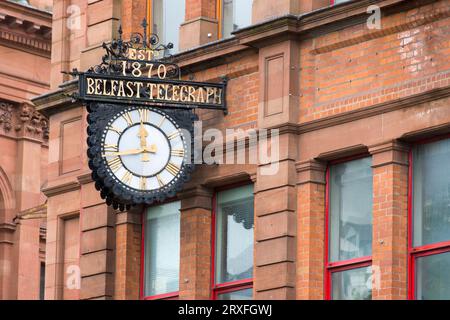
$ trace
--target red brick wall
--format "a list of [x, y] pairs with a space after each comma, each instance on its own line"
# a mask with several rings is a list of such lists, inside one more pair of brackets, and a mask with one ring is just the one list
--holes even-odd
[[200, 17], [206, 17], [212, 19], [216, 19], [216, 2], [220, 0], [215, 1], [207, 0], [186, 0], [186, 15], [185, 20], [188, 21]]
[[121, 22], [124, 34], [123, 35], [126, 40], [132, 32], [138, 32], [142, 33], [142, 29], [141, 25], [143, 18], [147, 18], [147, 7], [150, 0], [135, 0], [131, 1], [122, 1], [122, 18]]
[[309, 121], [423, 92], [435, 88], [450, 85], [450, 43], [447, 36], [450, 31], [450, 1], [440, 1], [433, 4], [382, 18], [382, 30], [369, 30], [364, 23], [305, 42], [301, 50], [301, 101], [300, 122]]

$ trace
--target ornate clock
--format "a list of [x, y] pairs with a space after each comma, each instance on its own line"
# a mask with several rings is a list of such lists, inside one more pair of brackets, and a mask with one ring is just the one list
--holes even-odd
[[143, 33], [133, 33], [127, 42], [122, 37], [122, 28], [118, 30], [119, 38], [103, 45], [105, 52], [100, 64], [89, 68], [86, 72], [72, 71], [71, 75], [77, 78], [79, 90], [71, 97], [85, 104], [88, 112], [87, 137], [89, 165], [96, 188], [107, 204], [122, 210], [132, 205], [160, 202], [169, 197], [173, 197], [182, 187], [194, 169], [193, 160], [193, 123], [198, 119], [193, 110], [198, 108], [223, 111], [226, 115], [226, 77], [217, 83], [192, 81], [183, 79], [181, 69], [166, 52], [173, 46], [160, 44], [158, 36], [154, 34], [147, 36], [147, 23], [145, 19], [142, 24]]
[[175, 195], [176, 191], [180, 190], [183, 183], [188, 180], [190, 173], [194, 167], [191, 160], [191, 139], [187, 136], [186, 131], [192, 137], [192, 126], [195, 116], [190, 110], [165, 111], [155, 108], [144, 106], [122, 106], [103, 104], [92, 105], [88, 120], [90, 124], [88, 130], [90, 134], [88, 154], [91, 160], [89, 164], [92, 170], [97, 189], [101, 190], [101, 196], [106, 199], [107, 203], [122, 209], [125, 205], [145, 203], [150, 204]]

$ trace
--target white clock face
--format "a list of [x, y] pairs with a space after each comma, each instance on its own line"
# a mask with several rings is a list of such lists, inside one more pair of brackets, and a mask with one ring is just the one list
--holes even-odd
[[185, 155], [185, 142], [177, 124], [168, 116], [156, 110], [142, 107], [135, 109], [127, 109], [117, 114], [108, 124], [103, 134], [102, 149], [102, 156], [108, 169], [115, 180], [123, 183], [126, 187], [141, 191], [150, 191], [160, 189], [173, 183], [180, 177]]

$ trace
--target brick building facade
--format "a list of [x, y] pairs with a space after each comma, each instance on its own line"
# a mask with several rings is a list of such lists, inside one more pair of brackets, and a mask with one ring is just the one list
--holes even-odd
[[[163, 0], [54, 1], [50, 91], [32, 100], [50, 120], [48, 181], [42, 191], [47, 198], [46, 272], [45, 299], [217, 299], [405, 299], [450, 298], [448, 273], [450, 244], [450, 169], [449, 164], [450, 102], [450, 0], [378, 0], [374, 1], [284, 0], [269, 1], [179, 0], [170, 7]], [[228, 114], [215, 110], [198, 111], [204, 129], [279, 129], [279, 172], [271, 176], [262, 174], [268, 163], [201, 165], [173, 201], [148, 207], [136, 207], [126, 212], [119, 212], [106, 205], [95, 188], [87, 162], [86, 147], [86, 108], [69, 97], [77, 88], [77, 80], [60, 71], [84, 70], [99, 63], [103, 53], [102, 44], [117, 36], [117, 28], [122, 25], [125, 37], [138, 30], [143, 16], [150, 20], [149, 31], [158, 33], [165, 42], [175, 42], [174, 57], [185, 79], [213, 82], [228, 77], [227, 98]], [[370, 23], [380, 9], [381, 27]]]
[[46, 93], [50, 88], [51, 31], [52, 27], [51, 8], [51, 1], [32, 1], [0, 1], [0, 177], [0, 299], [36, 299], [43, 298], [44, 289], [45, 251], [45, 204], [46, 198], [40, 189], [46, 185], [46, 175], [48, 148], [48, 119], [35, 110], [30, 98]]

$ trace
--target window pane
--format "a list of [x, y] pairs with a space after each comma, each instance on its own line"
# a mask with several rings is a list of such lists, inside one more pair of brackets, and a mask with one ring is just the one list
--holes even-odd
[[173, 54], [179, 52], [179, 33], [180, 25], [185, 21], [185, 0], [152, 0], [153, 18], [153, 25], [152, 32], [158, 35], [161, 44], [167, 45], [170, 41], [175, 46], [170, 50], [165, 54]]
[[218, 295], [217, 299], [220, 300], [251, 300], [253, 296], [253, 291], [250, 287], [250, 289], [246, 289], [237, 291], [220, 294]]
[[334, 3], [334, 4], [345, 3], [343, 2], [348, 2], [351, 0], [335, 0]]
[[253, 245], [254, 241], [253, 236], [254, 223], [253, 208], [253, 185], [246, 186], [217, 193], [216, 237], [216, 283], [221, 283], [251, 278], [253, 274]]
[[413, 150], [413, 193], [414, 199], [413, 203], [414, 221], [413, 220], [414, 227], [413, 232], [414, 246], [418, 246], [450, 240], [450, 139], [433, 143], [420, 145]]
[[252, 10], [253, 0], [223, 0], [223, 38], [230, 37], [232, 32], [238, 29], [251, 25], [252, 19]]
[[366, 256], [370, 256], [372, 251], [372, 177], [371, 158], [360, 159], [331, 166], [330, 169], [329, 185], [330, 239], [330, 261], [341, 261]]
[[450, 299], [450, 252], [446, 253], [421, 257], [416, 259], [416, 298], [423, 300], [446, 300]]
[[145, 235], [145, 296], [150, 296], [174, 292], [178, 291], [179, 285], [179, 267], [180, 245], [180, 201], [174, 202], [149, 208], [146, 216]]
[[369, 267], [360, 268], [348, 270], [340, 272], [336, 272], [332, 273], [332, 299], [337, 300], [372, 300], [372, 279], [371, 275], [372, 273], [370, 265]]

